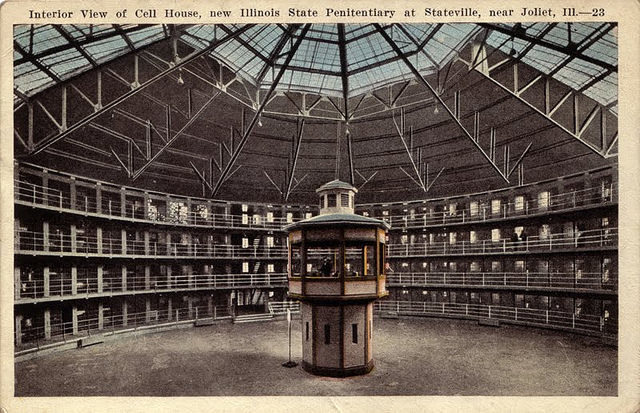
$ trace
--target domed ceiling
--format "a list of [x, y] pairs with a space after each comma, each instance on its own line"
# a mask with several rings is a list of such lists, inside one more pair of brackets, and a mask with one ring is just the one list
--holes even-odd
[[337, 177], [359, 188], [358, 202], [421, 199], [502, 188], [593, 168], [617, 161], [617, 28], [614, 23], [439, 24], [177, 25], [22, 25], [14, 28], [14, 147], [17, 160], [120, 184], [188, 195], [263, 202], [315, 203], [315, 188]]

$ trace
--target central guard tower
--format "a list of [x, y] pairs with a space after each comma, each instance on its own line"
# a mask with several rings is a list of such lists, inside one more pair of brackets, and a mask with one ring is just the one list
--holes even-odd
[[383, 221], [354, 214], [354, 196], [357, 191], [353, 186], [335, 179], [316, 190], [320, 197], [320, 212], [318, 216], [295, 223], [286, 227], [289, 234], [289, 296], [301, 301], [302, 326], [303, 368], [307, 371], [318, 375], [342, 377], [369, 373], [374, 365], [372, 354], [373, 320], [373, 301], [388, 294], [385, 288], [385, 249], [386, 231], [390, 226]]

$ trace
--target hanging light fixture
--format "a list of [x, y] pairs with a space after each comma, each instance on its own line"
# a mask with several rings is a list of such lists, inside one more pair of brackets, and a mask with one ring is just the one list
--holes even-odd
[[179, 71], [179, 75], [177, 81], [178, 84], [180, 85], [184, 85], [184, 81], [182, 75], [182, 70], [180, 67]]

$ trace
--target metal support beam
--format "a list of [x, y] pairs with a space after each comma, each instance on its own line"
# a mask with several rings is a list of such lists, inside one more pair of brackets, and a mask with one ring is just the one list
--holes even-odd
[[256, 123], [279, 82], [300, 45], [310, 28], [311, 24], [306, 24], [303, 28], [298, 38], [289, 51], [287, 57], [282, 65], [263, 100], [248, 126], [238, 145], [221, 174], [217, 182], [212, 191], [211, 196], [215, 196], [220, 189], [226, 178], [229, 174], [234, 165], [241, 153]]
[[301, 146], [303, 135], [305, 120], [303, 119], [299, 119], [296, 126], [296, 133], [294, 137], [293, 156], [290, 168], [288, 168], [288, 173], [286, 191], [285, 190], [284, 200], [287, 201], [290, 194], [292, 190], [292, 186]]
[[348, 130], [344, 133], [346, 134], [347, 142], [348, 153], [349, 171], [350, 183], [351, 185], [355, 185], [354, 167], [353, 158], [354, 158], [353, 153], [353, 148], [352, 137], [351, 133]]
[[425, 175], [426, 188], [426, 192], [428, 192], [435, 183], [445, 169], [443, 166], [432, 181], [430, 181], [429, 176], [429, 164], [427, 163], [425, 167], [425, 171], [424, 175]]
[[170, 67], [154, 76], [140, 85], [140, 86], [125, 93], [104, 106], [100, 109], [82, 119], [58, 134], [44, 139], [36, 144], [33, 151], [28, 155], [35, 155], [45, 150], [45, 149], [66, 137], [110, 110], [116, 107], [129, 98], [139, 93], [147, 87], [187, 64], [210, 52], [219, 46], [236, 37], [243, 33], [250, 28], [254, 26], [253, 24], [247, 24], [229, 35], [221, 39], [214, 42], [209, 46], [203, 49], [196, 51], [185, 57], [178, 63], [172, 67]]
[[[591, 143], [583, 139], [577, 134], [569, 130], [551, 117], [555, 112], [573, 93], [573, 91], [569, 91], [554, 107], [548, 114], [546, 114], [535, 106], [527, 101], [517, 94], [511, 91], [510, 89], [488, 75], [478, 72], [479, 73], [498, 87], [541, 116], [558, 128], [563, 132], [581, 143], [595, 153], [605, 158], [605, 154], [597, 147]], [[574, 105], [574, 113], [577, 106], [577, 101]]]
[[[403, 107], [400, 111], [400, 125], [396, 122], [395, 116], [392, 118], [398, 134], [405, 150], [409, 158], [410, 162], [415, 174], [415, 178], [401, 167], [400, 168], [403, 172], [415, 182], [422, 190], [426, 192], [426, 186], [423, 180], [419, 169], [413, 154], [412, 150], [407, 143], [405, 138], [405, 112]], [[413, 133], [413, 129], [410, 129], [410, 133], [409, 140], [412, 141], [413, 139], [412, 135]]]
[[269, 181], [276, 189], [282, 196], [283, 194], [283, 193], [282, 189], [278, 186], [267, 172], [263, 170], [263, 172]]
[[346, 50], [345, 27], [346, 26], [342, 23], [337, 24], [338, 36], [338, 43], [340, 63], [341, 72], [342, 90], [343, 97], [344, 103], [344, 114], [345, 122], [349, 122], [348, 98], [349, 94], [348, 69], [347, 55]]
[[599, 59], [591, 57], [566, 46], [561, 46], [533, 36], [527, 35], [524, 30], [518, 30], [497, 24], [485, 23], [478, 23], [479, 25], [514, 37], [558, 52], [569, 55], [573, 58], [578, 58], [601, 67], [617, 72], [617, 66], [612, 65]]
[[417, 68], [413, 65], [402, 51], [379, 24], [375, 23], [374, 25], [379, 33], [380, 33], [397, 55], [403, 60], [405, 64], [412, 72], [418, 81], [425, 85], [447, 112], [457, 125], [469, 139], [480, 151], [494, 169], [505, 182], [509, 182], [504, 174], [491, 158], [490, 159], [482, 148], [478, 144], [462, 124], [456, 115], [448, 107], [437, 92], [433, 88], [420, 73]]
[[378, 172], [379, 171], [374, 171], [370, 177], [368, 178], [364, 178], [366, 177], [357, 170], [354, 171], [365, 181], [358, 187], [358, 191], [359, 190], [370, 181], [373, 179]]
[[210, 97], [208, 101], [194, 114], [178, 132], [169, 139], [167, 141], [144, 165], [133, 174], [132, 179], [134, 181], [140, 177], [158, 158], [161, 154], [175, 142], [199, 117], [205, 110], [221, 92], [218, 91]]

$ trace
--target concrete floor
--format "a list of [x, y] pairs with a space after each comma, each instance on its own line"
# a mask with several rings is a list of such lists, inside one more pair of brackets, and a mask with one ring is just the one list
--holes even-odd
[[[15, 364], [16, 396], [224, 396], [297, 395], [333, 396], [350, 395], [569, 395], [612, 396], [617, 394], [617, 349], [600, 345], [596, 339], [557, 332], [512, 326], [486, 327], [468, 321], [427, 319], [374, 320], [374, 356], [377, 367], [368, 375], [342, 379], [316, 377], [305, 372], [299, 367], [289, 369], [281, 367], [288, 355], [286, 321], [235, 325], [225, 324], [125, 338], [81, 349], [68, 350]], [[293, 339], [293, 359], [301, 362], [301, 335], [299, 322], [294, 320]]]

